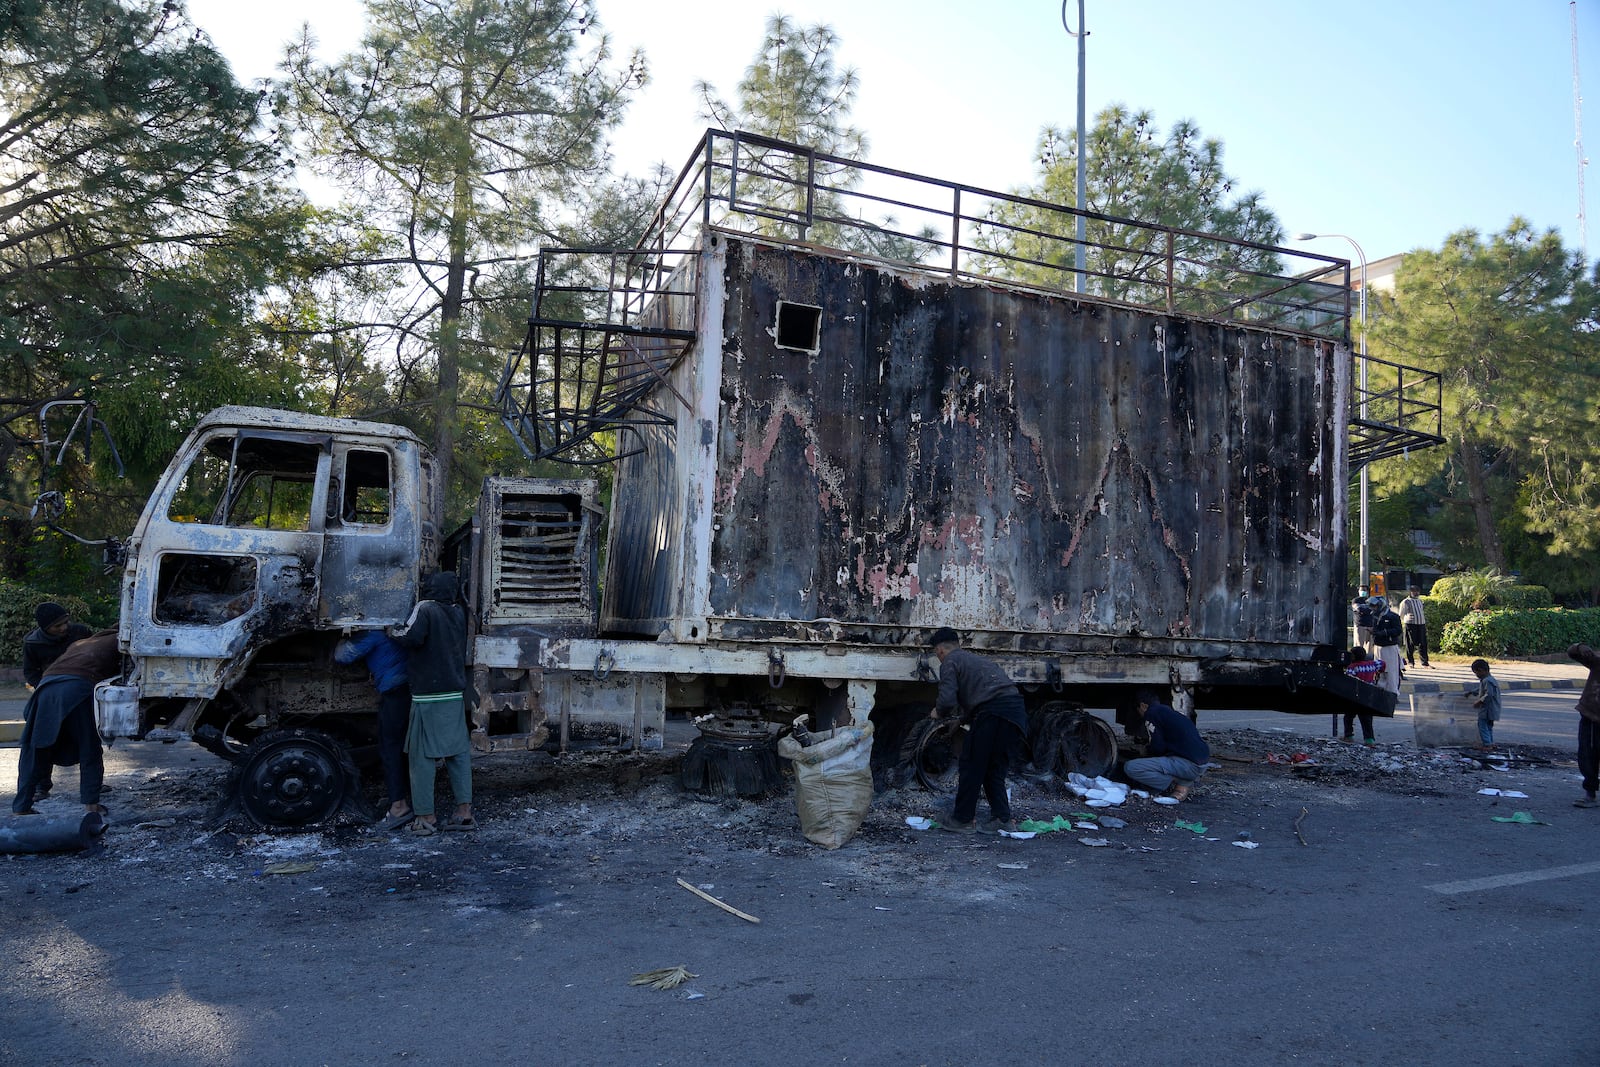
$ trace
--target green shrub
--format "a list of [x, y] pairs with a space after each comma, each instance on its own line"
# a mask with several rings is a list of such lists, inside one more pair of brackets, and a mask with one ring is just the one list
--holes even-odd
[[1470, 571], [1464, 571], [1445, 575], [1436, 580], [1431, 589], [1431, 596], [1459, 605], [1463, 608], [1482, 608], [1496, 602], [1497, 595], [1512, 584], [1511, 579], [1503, 575], [1495, 567], [1485, 567]]
[[1570, 611], [1559, 608], [1541, 608], [1529, 610], [1500, 609], [1472, 612], [1464, 618], [1444, 626], [1437, 649], [1444, 654], [1483, 656], [1527, 656], [1563, 653], [1574, 642], [1600, 646], [1600, 608]]
[[92, 627], [97, 625], [88, 603], [76, 596], [44, 593], [25, 585], [0, 578], [0, 668], [21, 666], [23, 640], [36, 625], [34, 610], [41, 603], [52, 600], [67, 608], [73, 620], [84, 622]]
[[1494, 603], [1503, 607], [1515, 609], [1528, 609], [1547, 608], [1553, 606], [1554, 601], [1547, 587], [1535, 585], [1510, 585], [1498, 591], [1494, 598]]
[[1451, 601], [1429, 595], [1421, 597], [1430, 633], [1440, 634], [1445, 626], [1461, 619], [1467, 614], [1469, 609], [1459, 606]]

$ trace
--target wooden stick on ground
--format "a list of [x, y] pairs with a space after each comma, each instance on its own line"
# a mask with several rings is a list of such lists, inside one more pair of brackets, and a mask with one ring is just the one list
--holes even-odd
[[1308, 846], [1308, 843], [1301, 832], [1300, 827], [1301, 823], [1308, 813], [1308, 809], [1303, 806], [1301, 812], [1294, 822], [1294, 829], [1297, 837], [1303, 846]]
[[760, 919], [737, 909], [712, 896], [687, 882], [680, 877], [676, 879], [678, 885], [729, 913], [753, 924], [760, 924]]

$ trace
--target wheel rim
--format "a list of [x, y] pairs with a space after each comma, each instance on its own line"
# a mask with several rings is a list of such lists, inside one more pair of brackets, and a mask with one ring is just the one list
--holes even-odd
[[957, 720], [956, 719], [926, 720], [918, 725], [921, 731], [920, 737], [916, 738], [912, 761], [916, 781], [926, 790], [937, 793], [946, 793], [955, 791], [959, 775], [959, 760], [964, 737]]
[[1088, 712], [1083, 712], [1070, 725], [1063, 740], [1062, 753], [1066, 773], [1075, 771], [1091, 778], [1104, 775], [1115, 765], [1117, 753], [1116, 736], [1110, 725]]
[[296, 731], [288, 734], [268, 735], [252, 745], [241, 765], [239, 785], [240, 805], [247, 816], [260, 825], [301, 826], [321, 821], [336, 813], [343, 801], [347, 781], [335, 741], [310, 732]]

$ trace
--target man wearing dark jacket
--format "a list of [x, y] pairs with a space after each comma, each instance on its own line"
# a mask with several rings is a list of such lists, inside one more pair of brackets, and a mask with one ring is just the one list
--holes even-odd
[[103, 754], [93, 710], [93, 691], [95, 683], [118, 674], [121, 664], [116, 630], [107, 630], [75, 643], [54, 661], [31, 696], [24, 710], [25, 724], [18, 752], [18, 786], [11, 806], [15, 815], [35, 814], [33, 807], [41, 780], [48, 780], [52, 766], [79, 766], [81, 800], [88, 812], [107, 813], [99, 803], [103, 780]]
[[1401, 644], [1403, 629], [1401, 617], [1389, 606], [1386, 597], [1374, 595], [1370, 600], [1374, 613], [1372, 639], [1376, 650], [1374, 654], [1384, 665], [1381, 685], [1398, 695], [1401, 681]]
[[[438, 572], [424, 580], [421, 599], [405, 626], [391, 628], [390, 636], [407, 651], [407, 672], [412, 695], [405, 749], [409, 758], [411, 801], [416, 817], [410, 831], [420, 836], [429, 836], [441, 830], [476, 830], [471, 808], [471, 758], [464, 703], [465, 679], [466, 621], [462, 608], [456, 604], [457, 580], [453, 572]], [[440, 826], [435, 814], [436, 759], [443, 761], [456, 803], [454, 814]]]
[[[22, 667], [24, 682], [30, 691], [38, 686], [46, 671], [72, 644], [91, 635], [91, 630], [84, 624], [71, 622], [68, 610], [56, 602], [44, 602], [37, 606], [35, 613], [37, 627], [24, 638]], [[35, 799], [42, 800], [51, 792], [53, 785], [50, 763], [46, 762], [39, 770], [40, 775], [35, 784]]]
[[1575, 707], [1580, 715], [1578, 742], [1578, 762], [1585, 797], [1574, 802], [1575, 806], [1582, 808], [1600, 807], [1597, 791], [1600, 787], [1600, 653], [1586, 644], [1573, 644], [1568, 651], [1569, 657], [1587, 667], [1589, 671], [1585, 686]]
[[976, 831], [976, 808], [980, 787], [988, 802], [992, 820], [985, 829], [1016, 830], [1005, 785], [1007, 772], [1026, 735], [1027, 715], [1019, 690], [999, 666], [992, 661], [960, 647], [959, 633], [946, 626], [934, 632], [930, 644], [941, 664], [935, 718], [947, 718], [959, 714], [968, 727], [959, 762], [958, 786], [950, 819], [939, 822], [942, 828], [967, 835]]
[[30, 689], [37, 687], [47, 668], [73, 643], [91, 636], [91, 631], [85, 624], [71, 622], [67, 608], [53, 602], [39, 604], [35, 611], [37, 627], [26, 635], [23, 644], [23, 680]]
[[1146, 747], [1147, 757], [1127, 761], [1124, 770], [1130, 780], [1178, 801], [1183, 800], [1210, 760], [1210, 750], [1190, 719], [1163, 703], [1153, 693], [1141, 691], [1137, 698], [1139, 712], [1145, 720], [1150, 740]]

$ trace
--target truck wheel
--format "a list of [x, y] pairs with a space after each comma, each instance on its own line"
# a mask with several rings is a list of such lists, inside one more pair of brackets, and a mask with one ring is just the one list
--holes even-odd
[[1044, 705], [1030, 716], [1030, 738], [1033, 768], [1039, 775], [1066, 778], [1071, 772], [1094, 778], [1105, 774], [1114, 767], [1117, 755], [1117, 737], [1110, 725], [1079, 705], [1064, 700]]
[[959, 760], [964, 734], [955, 718], [935, 719], [925, 717], [917, 721], [908, 733], [900, 751], [900, 763], [911, 768], [917, 782], [923, 789], [936, 793], [953, 793], [957, 785], [959, 774]]
[[359, 778], [343, 745], [325, 733], [297, 728], [270, 731], [253, 742], [239, 759], [235, 789], [241, 810], [255, 824], [266, 827], [300, 827], [326, 820], [341, 808], [348, 789], [355, 788]]

